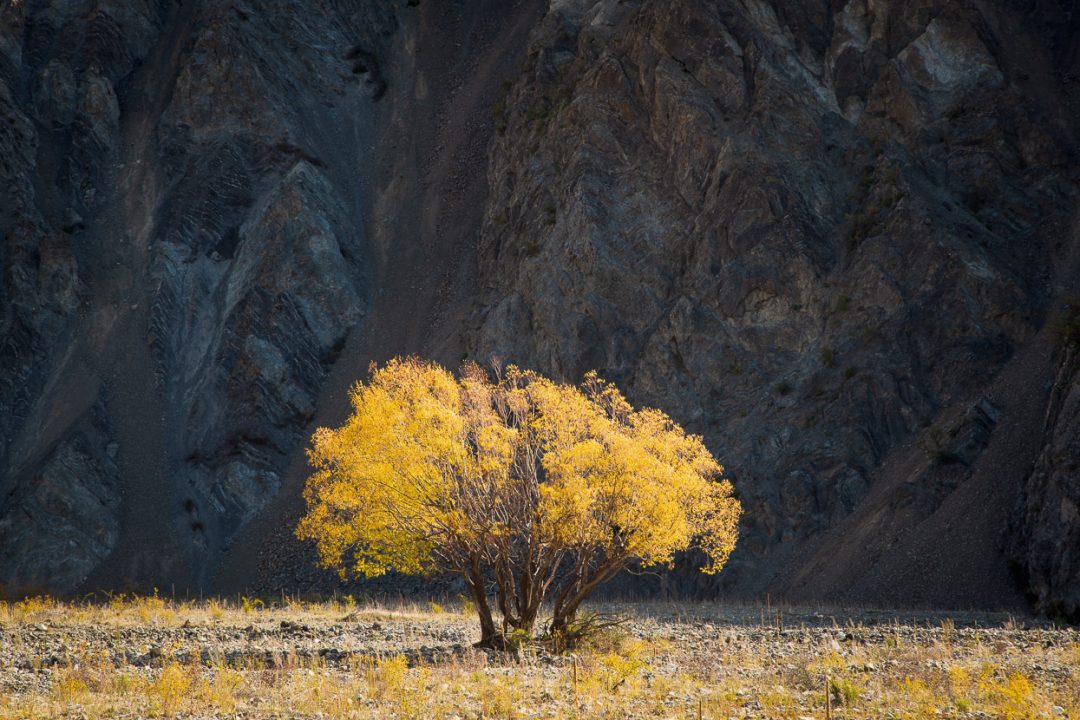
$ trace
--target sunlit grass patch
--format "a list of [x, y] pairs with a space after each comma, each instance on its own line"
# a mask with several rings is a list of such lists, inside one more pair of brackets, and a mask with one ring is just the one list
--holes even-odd
[[390, 718], [675, 718], [823, 718], [827, 701], [834, 718], [999, 718], [1006, 720], [1080, 717], [1080, 645], [1075, 632], [1023, 627], [1016, 621], [981, 630], [938, 620], [920, 625], [874, 626], [856, 624], [782, 630], [776, 620], [713, 621], [703, 617], [709, 606], [608, 606], [629, 619], [569, 655], [555, 656], [542, 646], [526, 644], [518, 654], [478, 652], [467, 645], [474, 620], [454, 601], [378, 604], [347, 598], [322, 600], [226, 598], [203, 601], [176, 601], [159, 595], [70, 604], [42, 598], [0, 605], [0, 650], [15, 661], [0, 666], [0, 719], [10, 718], [105, 717]]

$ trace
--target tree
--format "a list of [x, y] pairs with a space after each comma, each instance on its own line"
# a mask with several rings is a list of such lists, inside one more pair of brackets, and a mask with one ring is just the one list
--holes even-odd
[[[698, 436], [688, 434], [659, 409], [634, 410], [614, 386], [589, 373], [580, 387], [560, 384], [512, 366], [490, 375], [474, 363], [464, 366], [458, 378], [437, 364], [410, 358], [393, 360], [380, 369], [373, 365], [369, 383], [358, 382], [351, 391], [353, 413], [340, 429], [317, 428], [308, 457], [315, 470], [304, 488], [308, 509], [297, 530], [299, 538], [314, 541], [322, 564], [346, 575], [376, 576], [391, 570], [411, 575], [440, 569], [460, 574], [473, 597], [481, 624], [481, 646], [504, 647], [507, 626], [531, 637], [544, 599], [552, 599], [551, 635], [565, 638], [582, 602], [596, 587], [627, 566], [671, 566], [675, 553], [694, 547], [704, 553], [706, 574], [720, 571], [734, 546], [740, 507], [722, 470]], [[501, 630], [494, 624], [489, 588], [504, 622]]]

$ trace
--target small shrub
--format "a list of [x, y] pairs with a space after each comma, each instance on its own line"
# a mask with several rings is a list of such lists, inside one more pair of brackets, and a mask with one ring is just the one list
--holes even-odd
[[581, 612], [560, 631], [549, 631], [543, 639], [551, 651], [558, 653], [566, 652], [587, 644], [599, 650], [605, 642], [609, 646], [618, 646], [621, 639], [611, 632], [625, 623], [624, 618], [596, 613]]
[[465, 615], [471, 615], [476, 612], [476, 606], [474, 601], [470, 598], [463, 594], [459, 594], [458, 598], [461, 605], [461, 612]]
[[525, 648], [529, 643], [533, 641], [533, 637], [531, 633], [522, 628], [514, 628], [506, 638], [507, 647], [515, 651], [519, 651]]
[[487, 718], [512, 718], [519, 717], [518, 710], [521, 705], [520, 687], [515, 683], [509, 683], [500, 678], [494, 678], [486, 673], [478, 672], [472, 675], [470, 684], [474, 689], [479, 698], [481, 713], [480, 717]]
[[68, 670], [60, 673], [53, 687], [53, 693], [60, 702], [67, 704], [79, 703], [90, 691], [89, 685], [81, 672]]
[[236, 712], [237, 706], [237, 695], [244, 683], [244, 675], [240, 671], [224, 668], [219, 668], [213, 678], [200, 689], [199, 698], [211, 707], [219, 711], [231, 714]]
[[257, 598], [250, 598], [246, 596], [242, 596], [241, 601], [241, 609], [244, 614], [249, 614], [258, 610], [264, 607], [263, 601]]
[[372, 670], [368, 675], [368, 685], [371, 696], [378, 699], [387, 699], [399, 695], [405, 683], [408, 669], [407, 657], [399, 654], [392, 657], [378, 660]]
[[1012, 673], [1003, 682], [990, 685], [990, 694], [995, 702], [999, 716], [1008, 720], [1017, 720], [1035, 716], [1032, 706], [1033, 692], [1033, 687], [1029, 679], [1021, 673]]
[[831, 683], [830, 689], [835, 699], [845, 707], [854, 707], [862, 693], [861, 689], [849, 681], [841, 678], [842, 679], [834, 679]]
[[225, 612], [225, 607], [222, 602], [212, 598], [213, 599], [208, 600], [206, 605], [207, 611], [213, 619], [223, 619]]
[[155, 705], [159, 707], [161, 712], [166, 715], [175, 715], [189, 692], [194, 680], [194, 669], [182, 666], [174, 661], [163, 668], [161, 674], [148, 688], [150, 697], [156, 701]]
[[121, 672], [112, 676], [111, 681], [111, 688], [113, 692], [120, 694], [128, 694], [133, 688], [134, 684], [132, 676], [127, 673]]
[[153, 596], [132, 598], [138, 616], [142, 622], [148, 623], [154, 618], [161, 616], [165, 610], [166, 604], [164, 600], [158, 596], [158, 591], [155, 587]]
[[14, 604], [11, 608], [10, 613], [16, 621], [29, 622], [40, 616], [44, 615], [58, 607], [57, 601], [48, 596], [32, 596], [24, 599]]
[[610, 686], [613, 690], [623, 685], [626, 681], [635, 676], [642, 670], [647, 668], [647, 664], [640, 658], [640, 653], [635, 650], [625, 655], [611, 652], [600, 660], [609, 673]]

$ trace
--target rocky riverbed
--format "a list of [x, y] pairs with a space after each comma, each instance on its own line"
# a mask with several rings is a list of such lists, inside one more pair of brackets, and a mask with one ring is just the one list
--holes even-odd
[[477, 650], [475, 620], [458, 606], [358, 607], [348, 603], [291, 603], [268, 609], [258, 601], [179, 603], [150, 599], [77, 607], [38, 601], [0, 607], [0, 717], [141, 717], [157, 715], [195, 717], [711, 717], [826, 717], [826, 695], [832, 717], [1080, 717], [1080, 634], [1078, 630], [988, 613], [928, 614], [685, 604], [605, 604], [592, 610], [621, 616], [625, 622], [572, 655], [553, 656], [540, 647], [527, 646], [516, 656]]

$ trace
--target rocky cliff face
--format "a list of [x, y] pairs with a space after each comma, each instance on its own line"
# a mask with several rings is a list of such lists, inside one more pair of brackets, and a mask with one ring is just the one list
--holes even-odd
[[1009, 544], [1010, 556], [1037, 608], [1052, 616], [1076, 619], [1080, 610], [1080, 506], [1080, 344], [1080, 305], [1074, 303], [1065, 309], [1052, 327], [1060, 345], [1043, 426], [1043, 439], [1033, 471], [1026, 478], [1009, 527]]
[[[995, 381], [1039, 331], [1052, 300], [1074, 284], [1067, 267], [1076, 199], [1075, 110], [1076, 24], [1065, 12], [1028, 13], [976, 3], [681, 3], [556, 2], [532, 39], [524, 75], [508, 92], [491, 158], [492, 195], [481, 236], [480, 267], [489, 291], [476, 336], [477, 347], [572, 377], [593, 366], [620, 382], [638, 402], [666, 407], [702, 434], [727, 465], [748, 510], [738, 555], [720, 581], [733, 591], [942, 603], [1012, 603], [1011, 581], [1003, 570], [968, 578], [950, 559], [978, 555], [1003, 569], [1002, 534], [1018, 486], [1032, 469], [1022, 464], [987, 504], [962, 507], [949, 500], [996, 470], [978, 462], [1018, 403], [998, 399]], [[951, 556], [925, 552], [913, 577], [895, 551], [923, 533], [939, 515], [987, 514], [979, 528], [940, 535]], [[882, 528], [867, 499], [885, 479], [883, 468], [911, 455], [905, 493], [878, 509], [890, 521]], [[1032, 520], [1048, 533], [1041, 557], [1055, 567], [1071, 541], [1061, 525]], [[843, 522], [847, 531], [831, 543], [822, 572], [808, 578], [809, 549]], [[1028, 364], [1028, 383], [1043, 384], [1046, 370]], [[1057, 482], [1046, 501], [1058, 512]]]
[[[104, 584], [199, 582], [232, 536], [278, 489], [280, 468], [303, 440], [325, 370], [335, 359], [347, 333], [363, 316], [370, 289], [362, 200], [366, 113], [381, 89], [376, 68], [359, 69], [358, 53], [374, 52], [397, 20], [382, 4], [350, 7], [271, 4], [255, 10], [241, 3], [18, 2], [3, 9], [4, 205], [4, 307], [2, 568], [0, 579], [17, 586], [70, 590], [98, 571]], [[33, 557], [67, 555], [61, 566]]]
[[304, 475], [303, 444], [313, 425], [341, 421], [345, 390], [371, 360], [414, 351], [448, 362], [496, 355], [570, 380], [595, 367], [640, 403], [662, 407], [704, 437], [726, 464], [748, 510], [740, 546], [719, 588], [676, 572], [675, 590], [942, 604], [1015, 605], [1027, 590], [1043, 609], [1078, 614], [1075, 418], [1069, 304], [1076, 287], [1080, 18], [1067, 4], [858, 0], [439, 2], [145, 2], [23, 0], [0, 11], [0, 177], [5, 185], [0, 390], [0, 582], [60, 590], [128, 582], [232, 589], [306, 582], [309, 557], [288, 540]]

